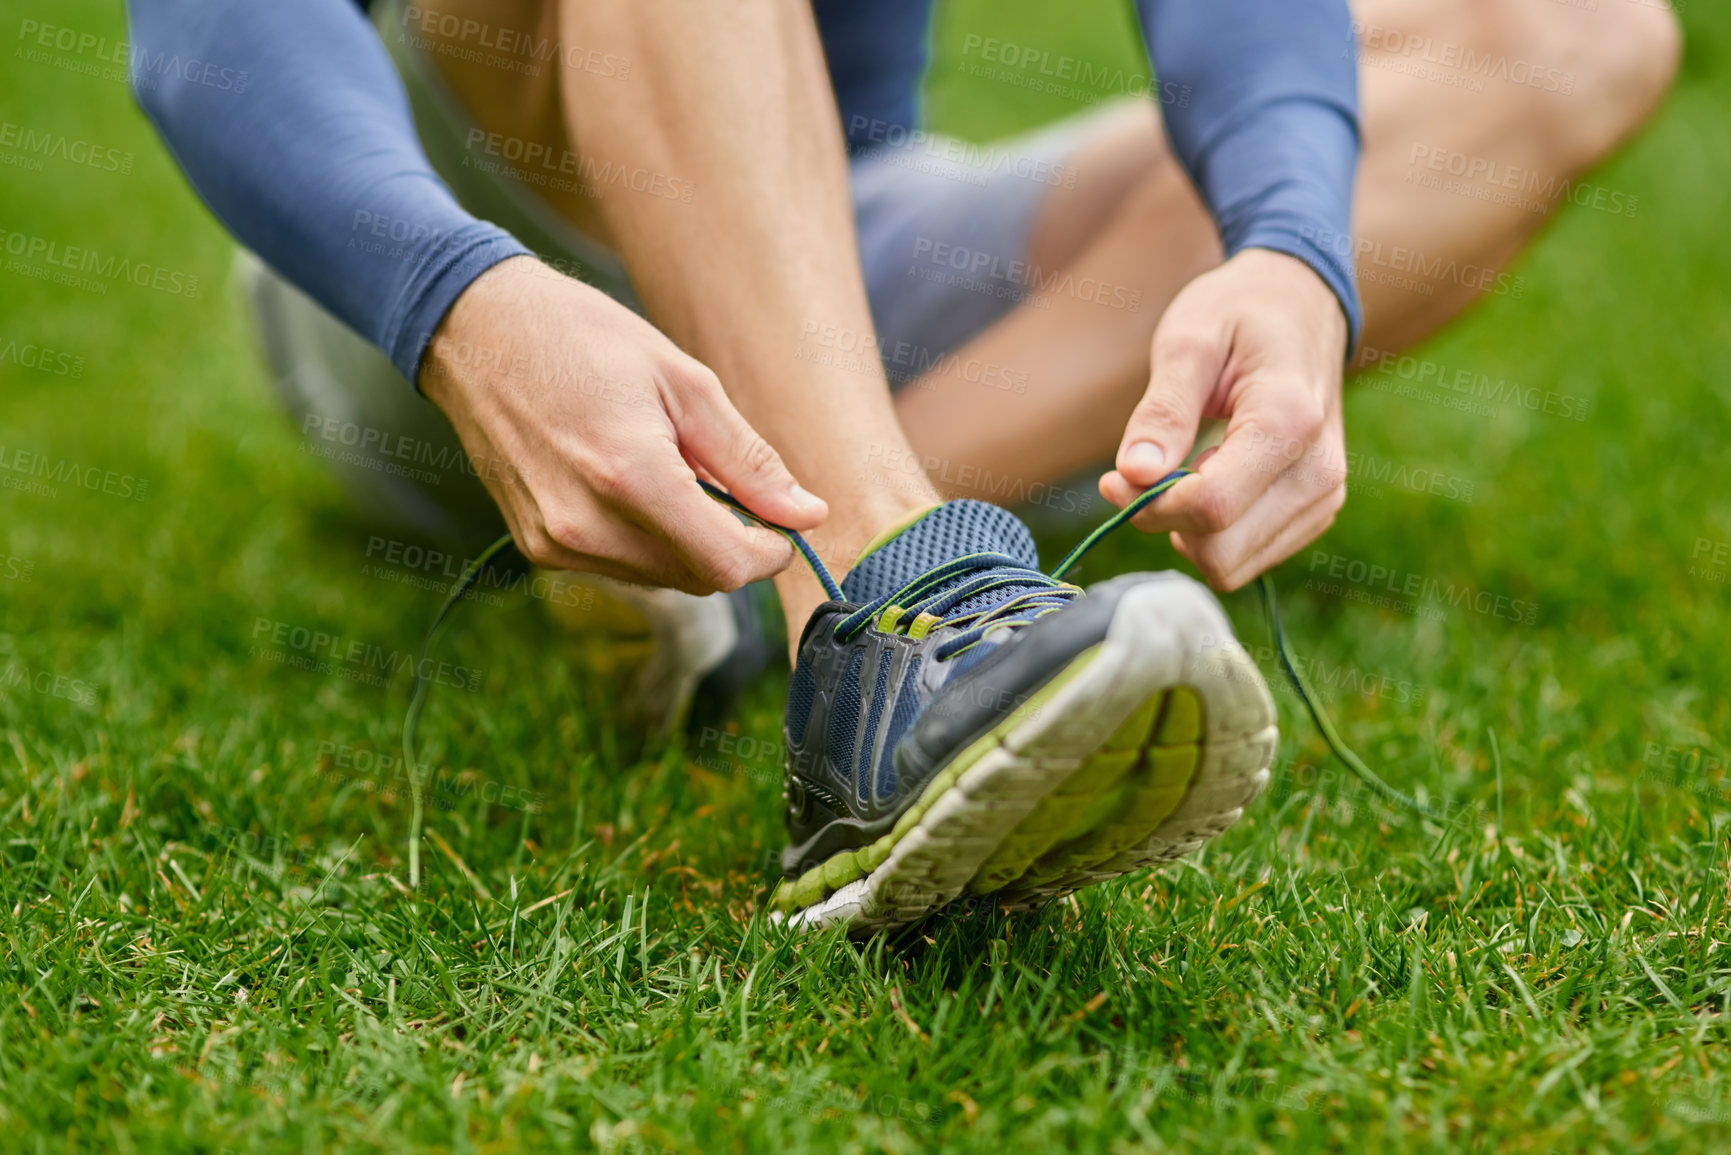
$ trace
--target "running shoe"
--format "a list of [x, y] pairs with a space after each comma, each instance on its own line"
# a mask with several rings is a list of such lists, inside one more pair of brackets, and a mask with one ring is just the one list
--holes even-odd
[[1014, 515], [997, 506], [965, 500], [939, 505], [866, 552], [838, 588], [808, 551], [833, 600], [815, 610], [800, 639], [785, 721], [787, 847], [782, 856], [784, 879], [771, 899], [778, 916], [799, 927], [845, 923], [857, 936], [913, 923], [968, 895], [1025, 907], [1189, 852], [1230, 827], [1266, 783], [1277, 740], [1275, 707], [1258, 669], [1236, 640], [1218, 602], [1203, 585], [1175, 572], [1129, 574], [1083, 589], [1061, 579], [1089, 547], [1181, 476], [1175, 474], [1102, 526], [1051, 574], [1041, 571], [1031, 534]]

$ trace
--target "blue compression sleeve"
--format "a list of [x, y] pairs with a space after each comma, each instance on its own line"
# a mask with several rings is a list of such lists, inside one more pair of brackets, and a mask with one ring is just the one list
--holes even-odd
[[1349, 346], [1356, 346], [1363, 318], [1354, 278], [1350, 217], [1353, 183], [1359, 152], [1356, 55], [1346, 0], [1137, 0], [1159, 86], [1158, 93], [1174, 149], [1215, 217], [1227, 256], [1250, 247], [1278, 250], [1303, 260], [1319, 274], [1337, 296], [1350, 324]]
[[432, 333], [461, 292], [488, 267], [528, 250], [502, 229], [467, 214], [432, 170], [418, 142], [407, 100], [383, 46], [353, 0], [128, 0], [133, 90], [199, 194], [234, 235], [293, 283], [389, 355], [411, 383]]

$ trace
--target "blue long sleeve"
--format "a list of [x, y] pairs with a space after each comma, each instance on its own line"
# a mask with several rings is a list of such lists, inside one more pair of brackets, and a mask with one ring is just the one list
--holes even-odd
[[232, 233], [288, 279], [388, 354], [403, 376], [412, 382], [432, 333], [461, 292], [489, 266], [528, 251], [508, 233], [465, 212], [433, 171], [419, 144], [406, 97], [382, 45], [353, 0], [129, 0], [133, 89], [199, 195]]
[[[315, 299], [386, 351], [411, 381], [432, 331], [459, 294], [488, 266], [527, 250], [503, 231], [462, 211], [431, 169], [418, 144], [405, 97], [381, 44], [351, 0], [228, 0], [216, 5], [188, 0], [132, 0], [134, 88], [197, 190], [235, 235]], [[1253, 246], [1287, 252], [1315, 268], [1339, 298], [1356, 343], [1362, 319], [1352, 268], [1351, 194], [1358, 153], [1356, 69], [1346, 0], [1137, 0], [1173, 146], [1213, 214], [1228, 254]], [[848, 35], [833, 2], [817, 8], [844, 122], [910, 123], [917, 114], [916, 87], [930, 12], [928, 0], [855, 0], [885, 25], [875, 36]]]
[[1350, 211], [1359, 151], [1356, 56], [1346, 0], [1137, 0], [1174, 149], [1215, 217], [1227, 255], [1252, 247], [1277, 250], [1304, 260], [1330, 285], [1346, 314], [1354, 347], [1363, 324], [1354, 277]]

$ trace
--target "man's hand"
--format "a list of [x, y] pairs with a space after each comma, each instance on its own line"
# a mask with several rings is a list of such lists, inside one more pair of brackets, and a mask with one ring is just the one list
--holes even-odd
[[1171, 531], [1173, 543], [1217, 589], [1234, 590], [1303, 547], [1327, 529], [1345, 500], [1346, 470], [1341, 392], [1348, 329], [1333, 291], [1301, 260], [1269, 250], [1248, 249], [1190, 283], [1170, 304], [1153, 337], [1151, 385], [1129, 421], [1113, 470], [1100, 479], [1101, 495], [1121, 508], [1185, 460], [1203, 418], [1228, 418], [1225, 442], [1199, 462], [1196, 475], [1182, 480], [1133, 522], [1146, 532]]
[[451, 419], [477, 471], [503, 512], [519, 548], [536, 565], [585, 571], [698, 593], [729, 589], [778, 573], [792, 559], [790, 544], [770, 530], [745, 525], [698, 487], [697, 476], [719, 483], [755, 512], [792, 529], [813, 529], [828, 513], [824, 502], [799, 487], [774, 450], [739, 416], [714, 374], [627, 308], [525, 256], [486, 271], [460, 296], [434, 336], [419, 372], [422, 389]]

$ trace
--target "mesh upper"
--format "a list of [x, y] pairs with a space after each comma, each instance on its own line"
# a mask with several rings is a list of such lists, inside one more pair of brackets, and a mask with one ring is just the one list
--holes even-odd
[[803, 743], [805, 730], [815, 698], [815, 679], [809, 667], [803, 662], [798, 664], [790, 683], [786, 718], [789, 738], [792, 743]]
[[[958, 500], [938, 506], [861, 560], [840, 585], [850, 602], [863, 603], [894, 592], [923, 573], [957, 557], [977, 553], [1006, 553], [1028, 568], [1038, 568], [1038, 555], [1030, 532], [1015, 515], [997, 505], [971, 500]], [[1004, 594], [985, 594], [983, 604], [989, 606], [1003, 599]], [[967, 609], [983, 607], [970, 604]]]
[[[899, 781], [894, 759], [895, 747], [916, 721], [921, 708], [918, 678], [923, 658], [915, 656], [896, 686], [890, 684], [891, 653], [883, 650], [873, 670], [872, 702], [868, 717], [863, 686], [865, 647], [855, 648], [835, 682], [823, 738], [830, 765], [843, 781], [851, 780], [860, 803], [867, 803], [893, 796]], [[1029, 569], [1038, 569], [1038, 555], [1030, 532], [1013, 514], [995, 505], [967, 500], [939, 505], [864, 558], [841, 584], [846, 601], [860, 605], [894, 593], [928, 571], [967, 554], [1000, 554]], [[790, 682], [787, 722], [790, 745], [807, 742], [817, 691], [814, 675], [802, 657]], [[984, 592], [945, 612], [945, 617], [1002, 604], [1028, 587], [1013, 586]], [[990, 646], [977, 647], [955, 660], [967, 664], [990, 651]], [[881, 726], [884, 743], [875, 764], [871, 755]], [[958, 575], [956, 582], [978, 579], [980, 572]], [[865, 735], [865, 751], [856, 749]], [[876, 770], [877, 790], [871, 785]]]
[[863, 698], [859, 683], [865, 654], [863, 650], [856, 650], [852, 655], [845, 673], [836, 686], [835, 697], [830, 716], [827, 737], [828, 752], [835, 768], [844, 777], [851, 776], [853, 768], [853, 750], [858, 731]]

